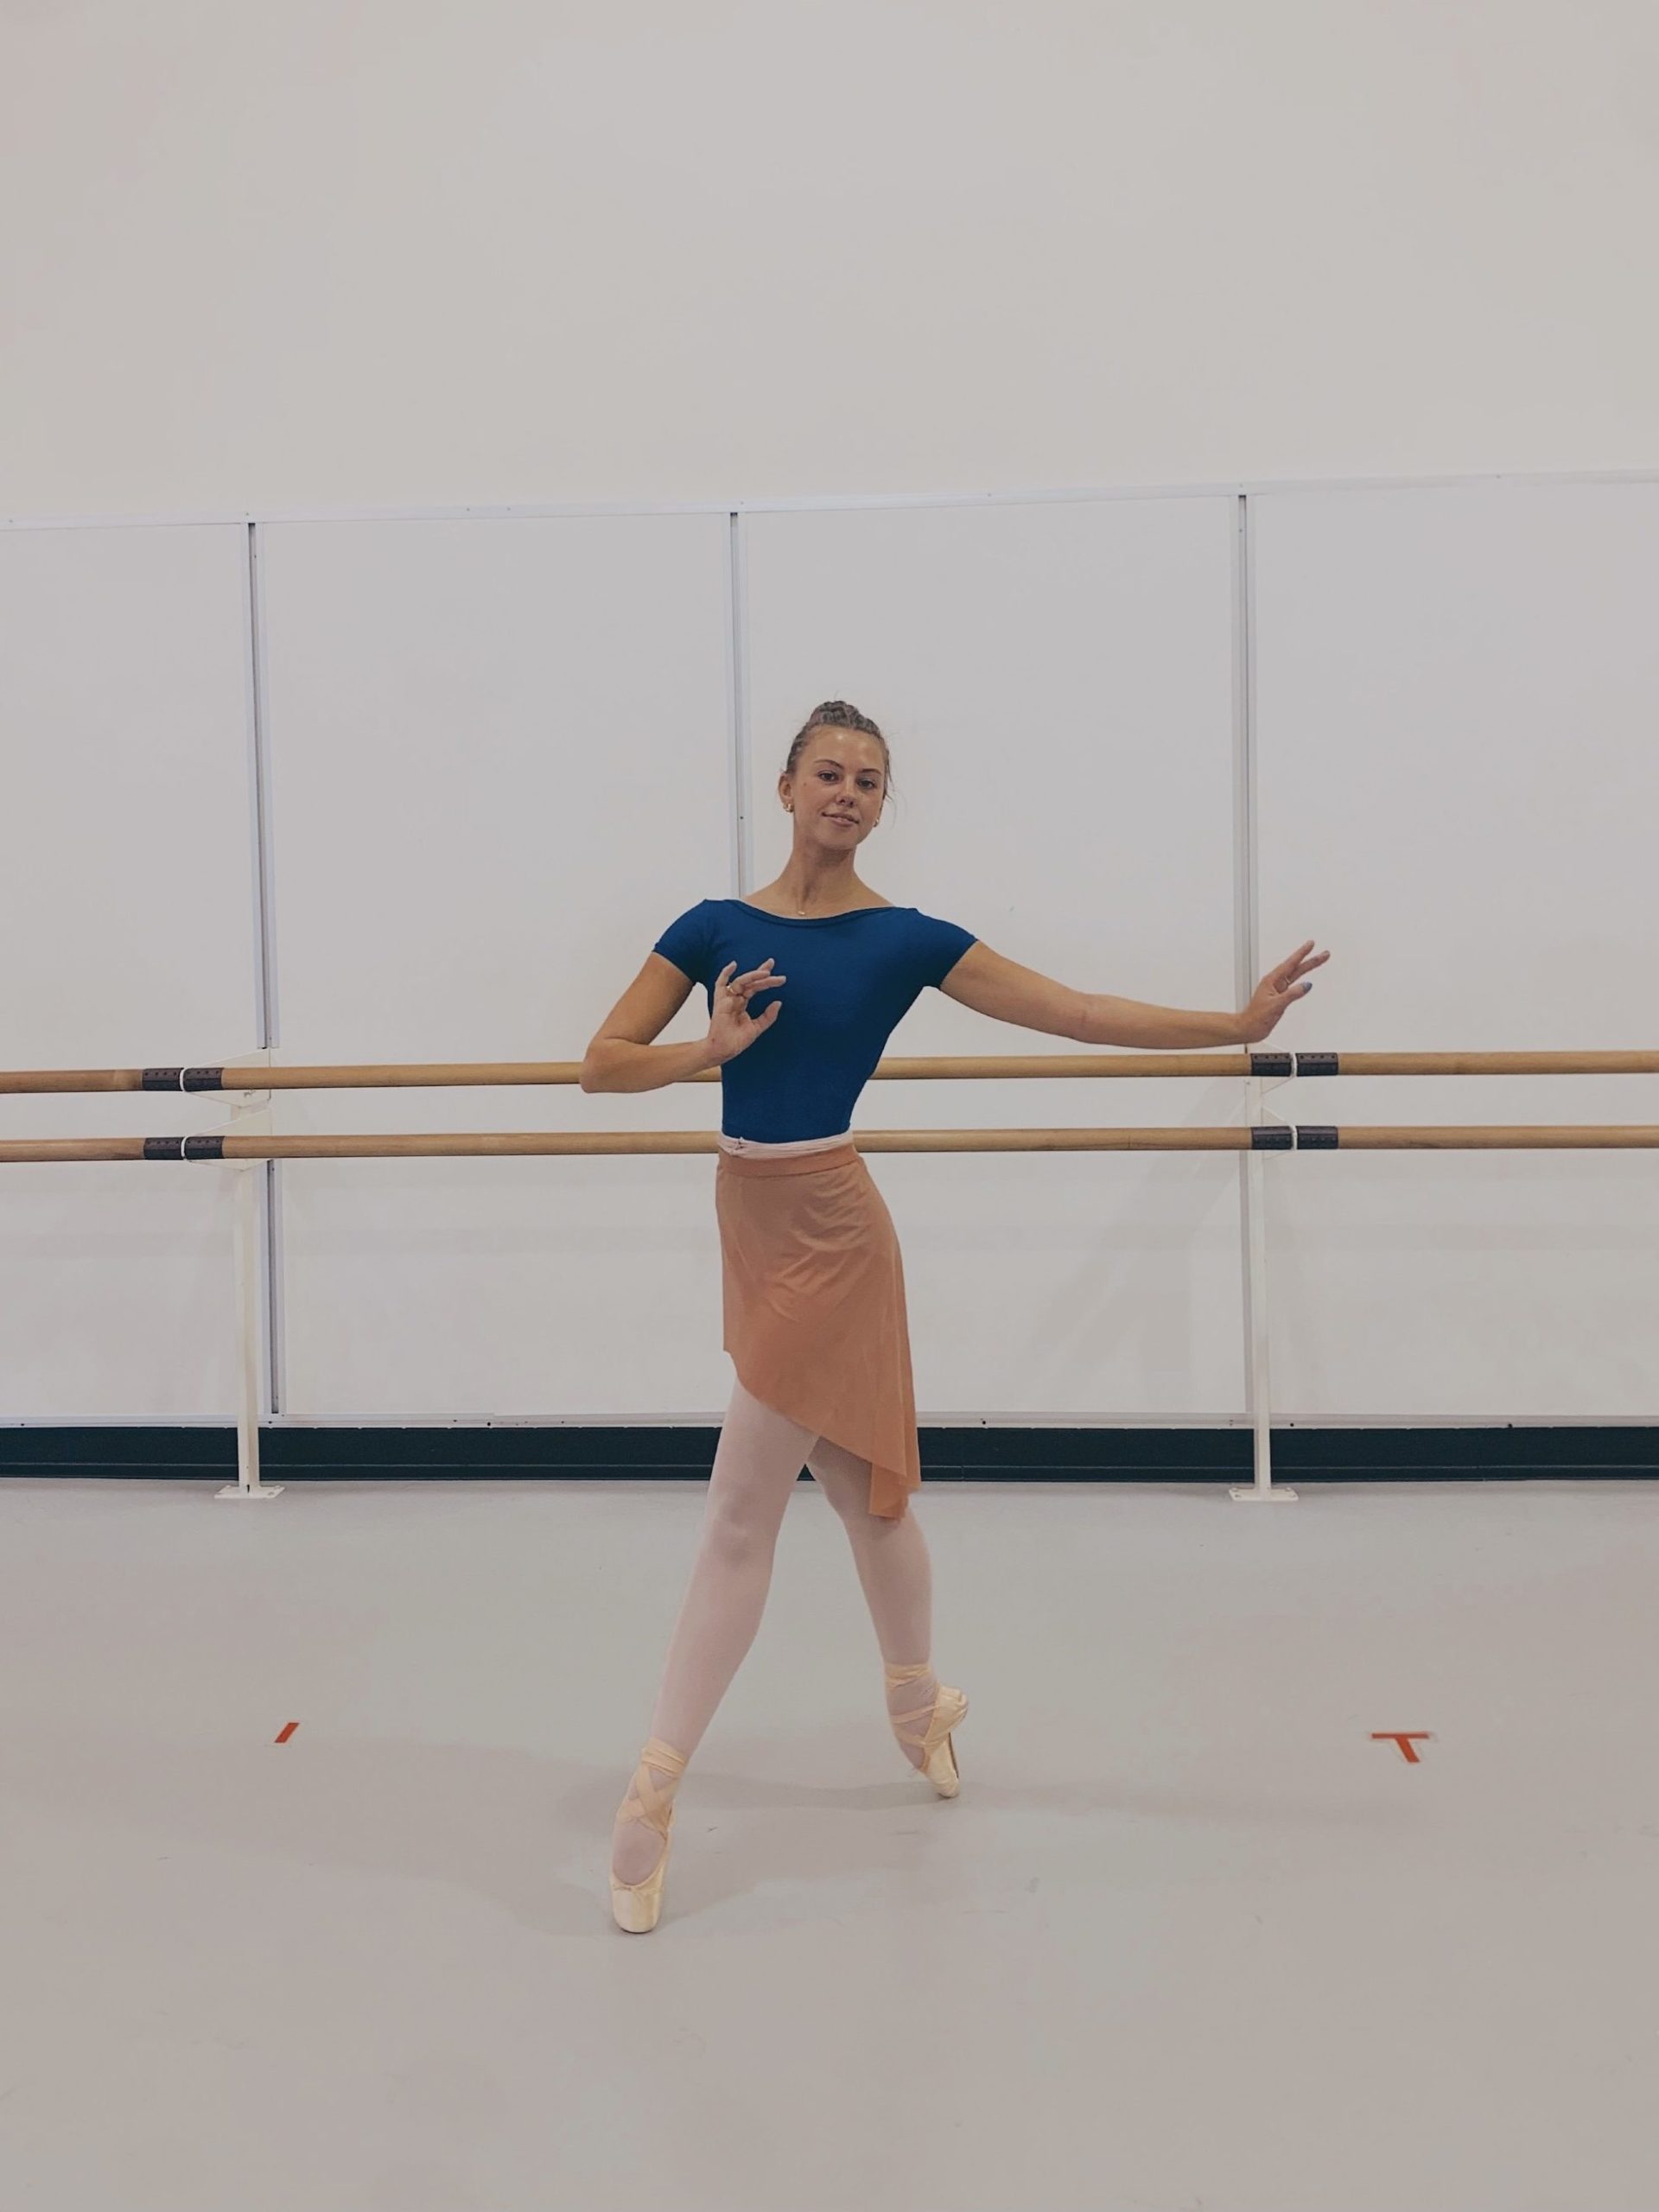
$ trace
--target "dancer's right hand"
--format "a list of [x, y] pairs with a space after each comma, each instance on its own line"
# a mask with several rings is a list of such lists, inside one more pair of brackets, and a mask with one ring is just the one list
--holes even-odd
[[747, 1009], [749, 998], [757, 991], [770, 989], [786, 982], [786, 976], [772, 975], [772, 960], [770, 957], [760, 967], [734, 977], [735, 962], [728, 963], [715, 980], [708, 1043], [718, 1065], [741, 1053], [773, 1023], [781, 1008], [781, 999], [774, 999], [757, 1019], [749, 1017]]

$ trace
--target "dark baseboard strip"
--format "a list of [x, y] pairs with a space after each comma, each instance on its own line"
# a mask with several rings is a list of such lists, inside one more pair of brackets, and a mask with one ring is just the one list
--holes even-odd
[[[261, 1431], [260, 1473], [272, 1482], [501, 1479], [707, 1480], [718, 1437], [718, 1426], [275, 1427]], [[1274, 1482], [1659, 1479], [1659, 1427], [1562, 1427], [1274, 1429]], [[924, 1480], [1249, 1484], [1254, 1478], [1254, 1437], [1249, 1430], [922, 1427], [919, 1436]], [[235, 1480], [238, 1469], [234, 1427], [29, 1426], [0, 1429], [0, 1477]]]

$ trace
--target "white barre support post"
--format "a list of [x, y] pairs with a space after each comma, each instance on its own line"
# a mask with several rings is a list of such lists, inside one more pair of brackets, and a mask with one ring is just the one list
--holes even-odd
[[[1249, 1354], [1255, 1438], [1255, 1479], [1252, 1486], [1230, 1488], [1230, 1496], [1234, 1502], [1272, 1503], [1299, 1501], [1295, 1490], [1271, 1484], [1269, 1332], [1265, 1230], [1264, 1154], [1252, 1147], [1246, 1158], [1248, 1242], [1249, 1294]], [[1271, 1118], [1266, 1109], [1266, 1091], [1291, 1077], [1248, 1077], [1245, 1120], [1248, 1127], [1266, 1126]]]
[[[215, 1492], [219, 1499], [267, 1499], [279, 1495], [283, 1486], [263, 1484], [259, 1479], [262, 1346], [259, 1284], [263, 1258], [258, 1207], [259, 1179], [266, 1173], [264, 1160], [227, 1162], [236, 1178], [234, 1241], [240, 1376], [238, 1427], [238, 1481]], [[238, 1134], [270, 1134], [270, 1091], [236, 1093], [229, 1129]], [[219, 1064], [226, 1067], [270, 1066], [271, 1053], [269, 1048]]]

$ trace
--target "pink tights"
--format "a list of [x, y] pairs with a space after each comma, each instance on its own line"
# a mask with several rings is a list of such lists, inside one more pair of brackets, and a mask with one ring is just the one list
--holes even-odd
[[[765, 1609], [781, 1518], [804, 1464], [819, 1484], [846, 1528], [883, 1661], [896, 1666], [925, 1663], [931, 1649], [931, 1563], [912, 1506], [894, 1521], [868, 1512], [869, 1463], [759, 1402], [737, 1382], [721, 1428], [709, 1482], [700, 1541], [665, 1664], [649, 1732], [690, 1759], [753, 1640]], [[661, 1839], [645, 1822], [619, 1818], [614, 1834], [613, 1870], [624, 1882], [643, 1879], [661, 1853]], [[918, 1707], [936, 1694], [931, 1676], [890, 1690], [890, 1710]], [[652, 1767], [658, 1789], [671, 1789], [677, 1777]]]

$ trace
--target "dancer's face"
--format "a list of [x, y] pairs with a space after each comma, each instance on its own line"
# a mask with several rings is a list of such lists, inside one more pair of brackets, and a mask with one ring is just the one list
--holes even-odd
[[804, 745], [794, 778], [779, 778], [779, 796], [786, 805], [792, 802], [795, 839], [831, 850], [845, 850], [862, 842], [879, 820], [885, 797], [885, 773], [880, 743], [865, 732], [820, 726], [813, 729]]

